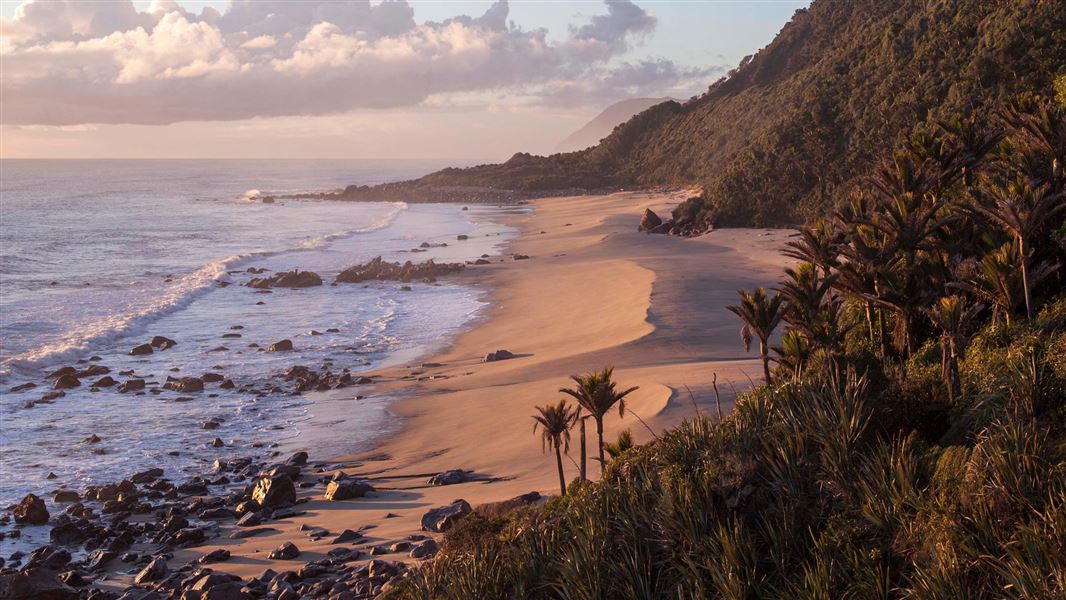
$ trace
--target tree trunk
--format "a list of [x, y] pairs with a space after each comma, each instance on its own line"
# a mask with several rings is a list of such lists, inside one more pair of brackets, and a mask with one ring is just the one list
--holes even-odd
[[559, 482], [561, 490], [561, 495], [565, 496], [566, 492], [566, 487], [563, 469], [563, 463], [561, 457], [561, 453], [560, 448], [558, 444], [556, 444], [555, 449], [557, 461], [557, 465], [559, 477]]
[[1022, 237], [1018, 235], [1019, 249], [1021, 257], [1021, 265], [1025, 304], [1026, 306], [1027, 320], [1032, 322], [1033, 314], [1031, 304], [1031, 292], [1028, 279], [1027, 257], [1025, 253], [1025, 245]]
[[586, 452], [586, 418], [580, 418], [580, 464], [579, 468], [580, 470], [579, 477], [582, 482], [587, 481]]
[[865, 301], [865, 315], [867, 323], [868, 329], [869, 339], [872, 347], [875, 341], [875, 333], [872, 314], [872, 303], [869, 301]]
[[760, 352], [762, 360], [765, 380], [767, 386], [772, 385], [770, 373], [768, 363], [769, 365], [769, 360], [767, 350], [767, 344], [766, 340], [760, 340]]
[[599, 454], [599, 459], [601, 467], [601, 479], [604, 469], [605, 471], [605, 458], [604, 451], [603, 432], [602, 415], [596, 416], [597, 431]]

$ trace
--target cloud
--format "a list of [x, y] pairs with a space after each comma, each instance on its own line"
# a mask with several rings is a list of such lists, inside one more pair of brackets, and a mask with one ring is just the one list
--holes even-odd
[[496, 1], [481, 17], [458, 16], [441, 22], [416, 23], [412, 7], [404, 0], [303, 1], [234, 0], [224, 13], [208, 7], [193, 15], [171, 0], [155, 0], [147, 11], [137, 11], [130, 0], [27, 1], [1, 23], [5, 124], [75, 125], [85, 123], [163, 124], [199, 120], [237, 120], [259, 117], [333, 114], [354, 109], [413, 106], [439, 94], [508, 93], [567, 103], [602, 99], [612, 93], [658, 91], [700, 75], [663, 59], [630, 64], [619, 60], [631, 45], [654, 31], [656, 19], [628, 0], [607, 0], [605, 14], [593, 16], [586, 24], [570, 28], [568, 39], [552, 43], [543, 29], [526, 30], [507, 23], [507, 0]]

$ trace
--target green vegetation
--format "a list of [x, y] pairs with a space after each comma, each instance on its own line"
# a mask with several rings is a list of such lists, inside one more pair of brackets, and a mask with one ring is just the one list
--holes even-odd
[[[955, 120], [916, 131], [867, 187], [840, 201], [840, 208], [790, 243], [787, 253], [804, 261], [780, 283], [782, 335], [774, 378], [737, 398], [732, 414], [717, 423], [699, 414], [646, 445], [615, 449], [600, 482], [573, 481], [567, 494], [504, 516], [476, 516], [448, 533], [441, 555], [412, 572], [390, 594], [408, 598], [1061, 598], [1066, 596], [1066, 228], [1066, 110], [1032, 98], [999, 111], [994, 121]], [[772, 328], [767, 294], [741, 292], [741, 305], [768, 309], [736, 311], [753, 330], [753, 321]]]
[[542, 450], [553, 449], [556, 455], [561, 494], [565, 495], [566, 488], [562, 457], [562, 451], [569, 452], [570, 431], [579, 418], [579, 411], [571, 409], [564, 400], [556, 404], [550, 404], [544, 407], [537, 407], [539, 415], [534, 415], [534, 434], [540, 427], [542, 442]]
[[504, 164], [442, 170], [410, 184], [415, 188], [439, 186], [484, 186], [524, 191], [662, 185], [702, 185], [703, 199], [677, 208], [701, 223], [767, 226], [813, 222], [839, 206], [889, 152], [918, 131], [953, 116], [982, 118], [1009, 98], [1026, 92], [1066, 100], [1066, 85], [1061, 74], [1066, 53], [1066, 3], [1045, 0], [908, 2], [879, 0], [813, 1], [809, 9], [798, 11], [773, 41], [704, 93], [684, 103], [664, 102], [635, 116], [590, 150], [542, 157], [519, 153]]

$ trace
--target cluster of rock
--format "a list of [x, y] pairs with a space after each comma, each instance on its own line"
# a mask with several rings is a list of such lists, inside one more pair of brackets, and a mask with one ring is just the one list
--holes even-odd
[[283, 380], [293, 383], [293, 390], [297, 392], [314, 391], [324, 391], [334, 389], [341, 389], [353, 385], [361, 385], [372, 383], [371, 379], [361, 376], [353, 376], [347, 368], [339, 373], [334, 373], [329, 370], [315, 371], [306, 366], [298, 365], [292, 367], [282, 375]]
[[[339, 545], [365, 542], [361, 531], [345, 530], [331, 542], [336, 545], [324, 558], [276, 571], [268, 569], [258, 577], [247, 580], [212, 570], [204, 565], [230, 560], [230, 552], [219, 548], [181, 566], [174, 565], [174, 550], [199, 546], [221, 534], [227, 521], [233, 526], [229, 537], [238, 539], [276, 531], [261, 524], [304, 514], [298, 507], [308, 499], [299, 497], [296, 489], [325, 485], [323, 496], [328, 501], [360, 499], [375, 490], [368, 482], [339, 473], [330, 476], [307, 473], [307, 453], [298, 452], [282, 463], [261, 463], [246, 457], [215, 461], [210, 473], [175, 483], [164, 477], [164, 470], [156, 468], [137, 473], [119, 483], [55, 491], [54, 502], [66, 505], [60, 514], [50, 515], [43, 498], [29, 494], [0, 523], [12, 517], [20, 526], [51, 524], [50, 543], [26, 555], [18, 551], [0, 562], [0, 599], [47, 598], [137, 599], [148, 598], [244, 599], [261, 598], [296, 599], [304, 597], [357, 598], [378, 595], [407, 570], [403, 563], [374, 559], [365, 564], [350, 564], [371, 556], [403, 551], [420, 560], [431, 556], [438, 550], [435, 541], [418, 534], [390, 545], [359, 548]], [[135, 572], [134, 585], [118, 593], [88, 587], [114, 568]], [[443, 531], [469, 511], [468, 505], [433, 514], [431, 531]], [[294, 542], [286, 542], [268, 555], [271, 560], [294, 561], [302, 554]], [[331, 534], [326, 530], [311, 527], [308, 536], [315, 540]], [[79, 549], [85, 552], [77, 559], [71, 550]], [[14, 537], [19, 528], [2, 533]], [[326, 465], [312, 465], [321, 474]]]
[[163, 336], [154, 336], [150, 342], [139, 345], [130, 350], [129, 355], [134, 356], [139, 356], [152, 354], [155, 350], [162, 351], [177, 345], [177, 342]]
[[484, 362], [494, 362], [512, 359], [516, 357], [516, 355], [509, 351], [504, 349], [500, 349], [489, 353], [484, 357]]
[[276, 287], [285, 288], [303, 288], [323, 285], [323, 281], [319, 275], [310, 271], [301, 271], [296, 269], [286, 272], [278, 273], [272, 276], [252, 278], [245, 285], [259, 289], [267, 289]]
[[700, 224], [695, 222], [690, 218], [683, 218], [676, 221], [672, 219], [663, 220], [649, 208], [643, 213], [637, 231], [649, 233], [674, 235], [690, 237], [709, 232], [712, 227], [708, 224]]
[[417, 264], [409, 261], [403, 264], [386, 262], [379, 256], [364, 264], [352, 266], [339, 274], [335, 281], [339, 283], [359, 283], [367, 281], [399, 281], [403, 282], [420, 281], [431, 283], [441, 276], [448, 275], [462, 270], [466, 266], [462, 263], [437, 263], [432, 260]]

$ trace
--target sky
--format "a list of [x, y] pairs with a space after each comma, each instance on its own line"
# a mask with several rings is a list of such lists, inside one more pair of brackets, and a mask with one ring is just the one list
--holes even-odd
[[767, 43], [805, 2], [783, 1], [584, 0], [580, 1], [265, 0], [201, 1], [60, 0], [0, 1], [0, 158], [421, 158], [499, 161], [520, 150], [543, 154], [614, 101], [635, 97], [694, 96]]

